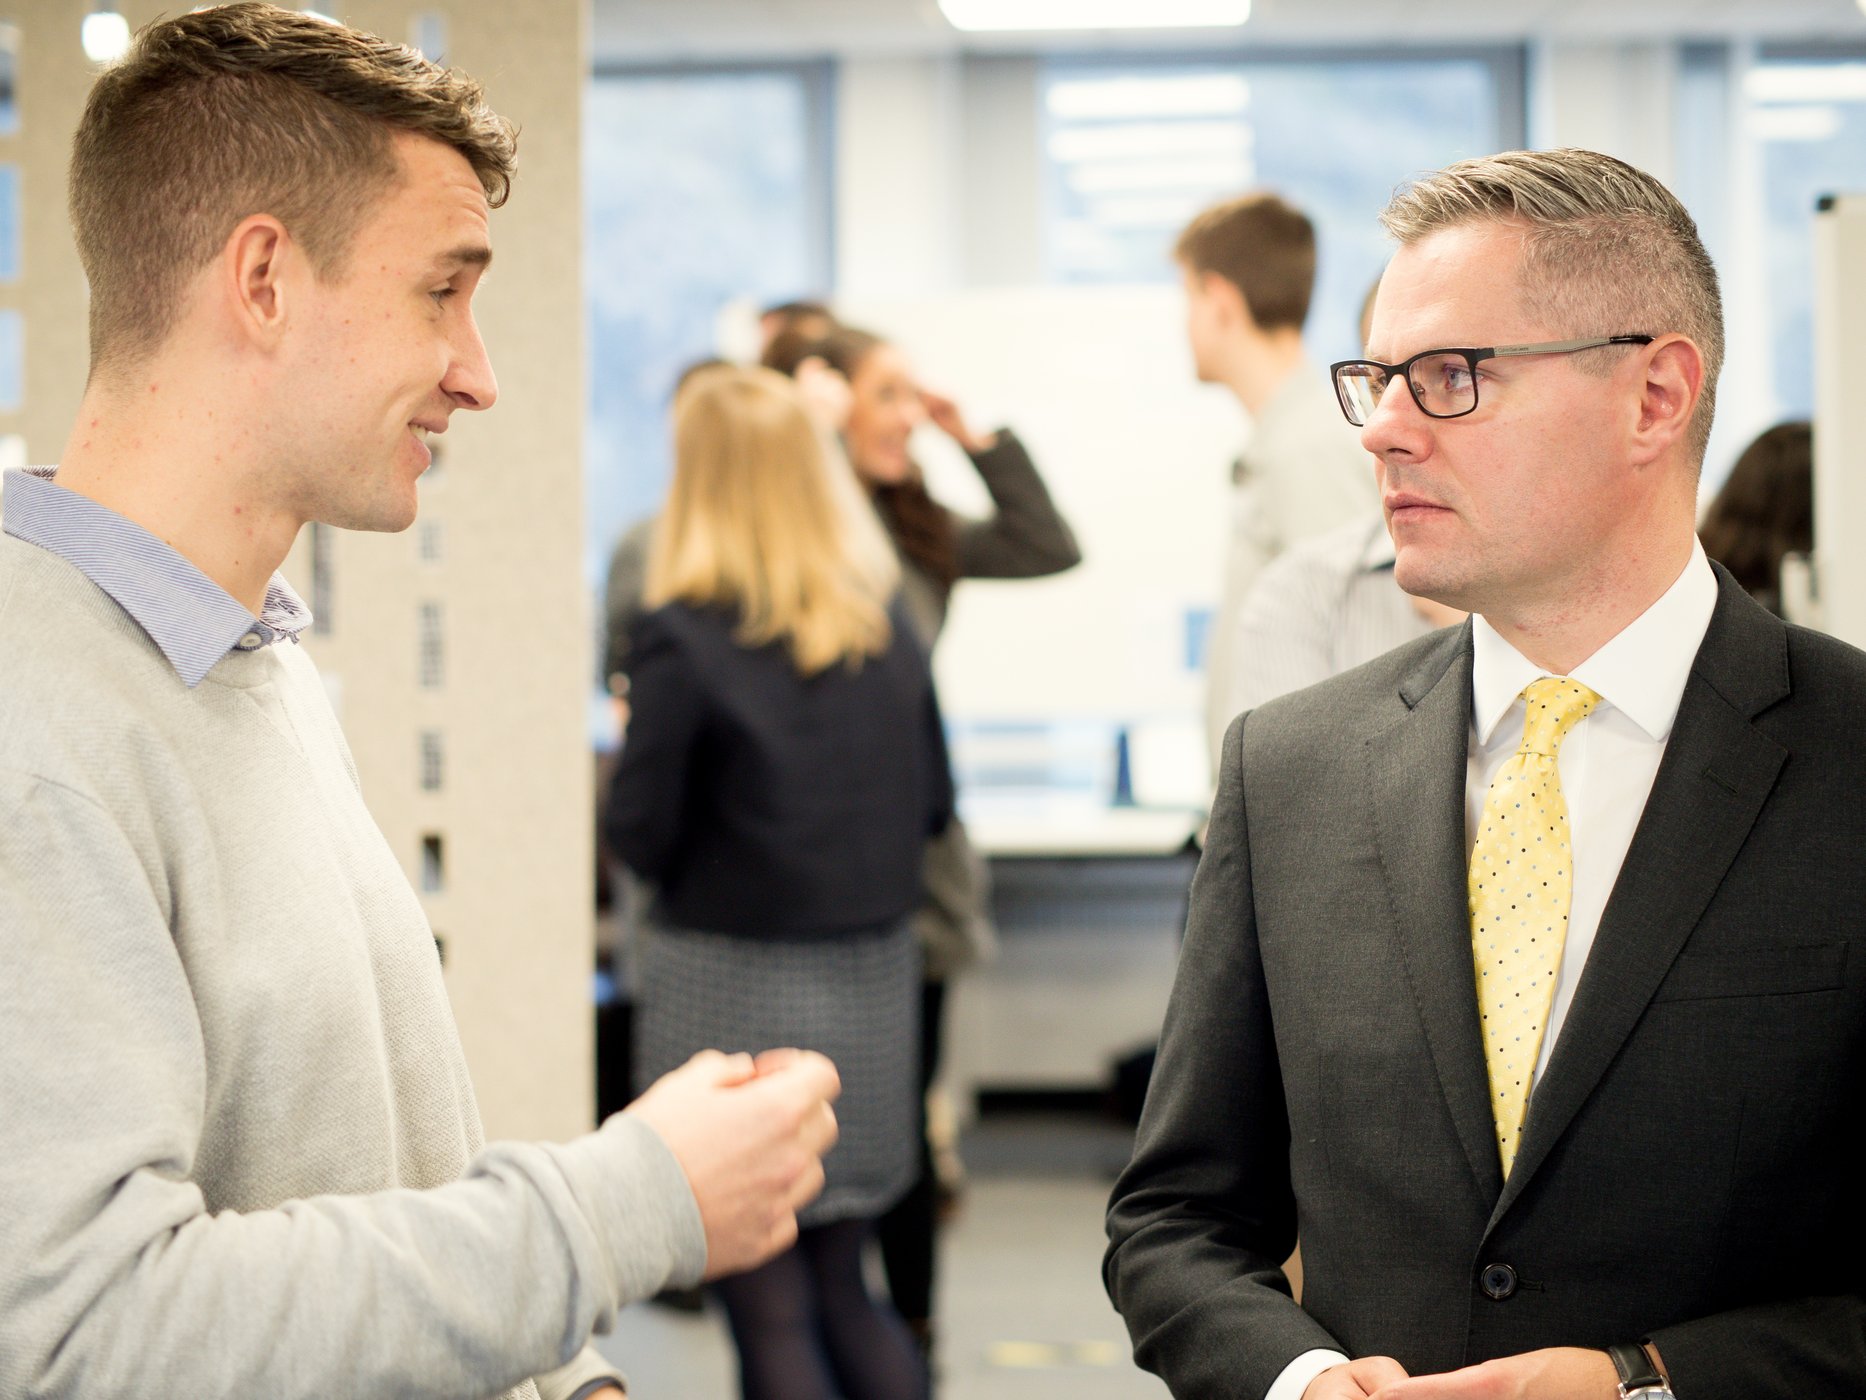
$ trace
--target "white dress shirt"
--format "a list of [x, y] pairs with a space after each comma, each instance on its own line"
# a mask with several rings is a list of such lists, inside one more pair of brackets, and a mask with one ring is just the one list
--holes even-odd
[[[1601, 703], [1568, 733], [1558, 753], [1558, 769], [1569, 818], [1574, 875], [1569, 923], [1553, 1005], [1535, 1072], [1539, 1083], [1569, 1009], [1604, 911], [1662, 760], [1695, 656], [1703, 643], [1719, 588], [1701, 547], [1694, 541], [1691, 558], [1669, 589], [1641, 615], [1569, 674], [1601, 697]], [[1473, 706], [1466, 779], [1466, 850], [1470, 851], [1490, 784], [1506, 759], [1521, 745], [1526, 709], [1521, 690], [1549, 672], [1524, 657], [1480, 615], [1474, 617]], [[1266, 1393], [1265, 1400], [1298, 1400], [1317, 1374], [1348, 1359], [1337, 1352], [1318, 1348], [1295, 1358]]]

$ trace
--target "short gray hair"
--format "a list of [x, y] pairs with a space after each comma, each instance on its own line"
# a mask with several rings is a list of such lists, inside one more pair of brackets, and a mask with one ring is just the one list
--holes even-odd
[[[1725, 349], [1718, 276], [1690, 215], [1672, 193], [1653, 177], [1609, 155], [1573, 148], [1542, 151], [1516, 151], [1458, 162], [1397, 192], [1380, 217], [1383, 227], [1404, 246], [1445, 228], [1484, 222], [1523, 226], [1523, 288], [1528, 307], [1562, 337], [1678, 333], [1692, 340], [1703, 355], [1705, 379], [1688, 437], [1694, 466], [1701, 466], [1712, 423], [1716, 385]], [[1610, 363], [1602, 352], [1587, 352], [1581, 362]]]

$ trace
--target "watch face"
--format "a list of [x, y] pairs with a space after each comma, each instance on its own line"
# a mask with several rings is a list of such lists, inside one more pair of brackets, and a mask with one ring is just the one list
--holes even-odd
[[1664, 1384], [1653, 1386], [1641, 1386], [1630, 1390], [1622, 1389], [1623, 1400], [1676, 1400], [1675, 1396]]

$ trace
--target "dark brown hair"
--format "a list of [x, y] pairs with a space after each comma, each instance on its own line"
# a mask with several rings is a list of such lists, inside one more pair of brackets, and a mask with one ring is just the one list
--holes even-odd
[[1748, 592], [1780, 611], [1780, 564], [1785, 554], [1811, 550], [1813, 538], [1812, 426], [1806, 421], [1781, 423], [1764, 431], [1741, 453], [1725, 482], [1707, 510], [1699, 533], [1706, 555], [1724, 565]]
[[80, 254], [90, 285], [91, 364], [135, 363], [158, 348], [171, 329], [186, 281], [209, 262], [241, 219], [264, 211], [287, 225], [321, 276], [340, 275], [350, 240], [373, 201], [392, 186], [399, 172], [390, 137], [397, 130], [426, 135], [455, 149], [469, 162], [495, 208], [505, 201], [514, 169], [516, 132], [487, 106], [479, 84], [406, 48], [340, 25], [267, 4], [239, 2], [151, 23], [93, 86], [74, 143], [68, 200]]
[[[872, 493], [876, 508], [893, 541], [906, 560], [930, 578], [943, 593], [949, 591], [959, 576], [956, 526], [950, 511], [929, 495], [917, 465], [905, 481], [873, 486]], [[807, 358], [817, 357], [851, 381], [865, 358], [877, 347], [887, 343], [881, 336], [852, 327], [839, 326], [826, 336], [812, 341], [782, 333], [773, 339], [764, 356], [766, 366], [794, 376], [797, 365]]]
[[1301, 329], [1308, 313], [1316, 272], [1316, 241], [1313, 225], [1305, 214], [1271, 192], [1256, 192], [1209, 207], [1193, 219], [1180, 235], [1173, 252], [1177, 261], [1196, 274], [1214, 273], [1233, 284], [1243, 296], [1252, 319], [1260, 329]]

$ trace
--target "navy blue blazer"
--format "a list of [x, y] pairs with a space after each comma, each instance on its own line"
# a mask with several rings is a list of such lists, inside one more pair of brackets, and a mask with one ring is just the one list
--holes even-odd
[[736, 639], [737, 610], [673, 603], [638, 618], [631, 631], [630, 722], [603, 818], [611, 847], [635, 872], [659, 886], [658, 917], [678, 927], [770, 939], [828, 937], [897, 922], [919, 904], [924, 843], [951, 819], [954, 795], [942, 725], [927, 656], [898, 605], [892, 610], [893, 638], [885, 654], [804, 678], [782, 642], [750, 648]]

